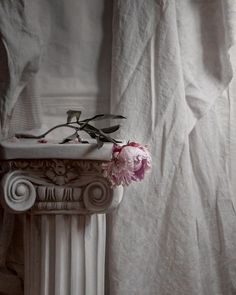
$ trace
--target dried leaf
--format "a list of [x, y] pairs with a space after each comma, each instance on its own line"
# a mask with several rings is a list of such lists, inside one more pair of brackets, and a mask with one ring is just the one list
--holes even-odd
[[89, 124], [86, 124], [82, 130], [86, 132], [91, 136], [89, 137], [95, 138], [99, 137], [100, 140], [104, 142], [107, 142], [120, 143], [120, 141], [118, 141], [112, 138], [101, 130], [100, 130]]
[[77, 132], [75, 132], [75, 133], [65, 138], [64, 138], [62, 142], [59, 143], [62, 144], [63, 144], [71, 141], [76, 139], [78, 136]]
[[84, 124], [86, 125], [81, 126], [81, 130], [88, 132], [88, 131], [92, 132], [99, 133], [99, 129], [89, 124]]
[[101, 114], [97, 115], [93, 117], [86, 119], [82, 121], [79, 122], [82, 122], [97, 121], [101, 120], [110, 119], [126, 119], [126, 117], [120, 115], [104, 114]]
[[120, 128], [120, 125], [116, 125], [106, 128], [102, 128], [101, 131], [105, 133], [112, 133], [116, 131]]
[[99, 149], [103, 146], [104, 142], [100, 140], [100, 139], [99, 135], [97, 138], [96, 136], [97, 144], [98, 149]]
[[79, 120], [81, 113], [81, 111], [77, 110], [68, 110], [67, 113], [67, 123], [70, 123], [74, 117], [75, 119], [76, 117], [77, 122]]

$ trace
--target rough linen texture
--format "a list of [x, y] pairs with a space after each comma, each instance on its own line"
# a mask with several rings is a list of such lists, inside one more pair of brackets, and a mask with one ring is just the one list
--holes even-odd
[[[29, 2], [29, 1], [20, 0], [18, 1], [6, 0], [1, 2], [0, 7], [0, 31], [1, 37], [0, 41], [1, 45], [1, 54], [2, 60], [6, 60], [7, 67], [4, 65], [1, 75], [0, 110], [1, 134], [6, 135], [12, 115], [13, 109], [20, 95], [28, 83], [30, 78], [32, 79], [34, 75], [38, 70], [41, 50], [41, 45], [38, 31], [36, 29], [37, 27], [36, 18], [34, 14], [34, 1]], [[29, 108], [29, 117], [31, 116], [30, 112], [33, 108]]]
[[220, 0], [210, 1], [187, 1], [168, 0], [164, 1], [144, 0], [119, 0], [114, 2], [112, 80], [112, 95], [111, 99], [112, 111], [126, 116], [128, 120], [121, 130], [121, 138], [136, 140], [149, 145], [153, 159], [153, 170], [143, 183], [131, 185], [126, 191], [124, 200], [118, 211], [108, 217], [109, 234], [108, 245], [108, 268], [107, 295], [232, 295], [236, 293], [236, 211], [228, 169], [230, 132], [229, 125], [230, 104], [222, 94], [232, 78], [232, 71], [227, 50], [234, 44], [236, 14], [235, 1]]

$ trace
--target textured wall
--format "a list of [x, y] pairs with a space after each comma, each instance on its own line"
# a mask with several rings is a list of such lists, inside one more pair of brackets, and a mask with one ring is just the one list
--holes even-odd
[[108, 0], [80, 0], [76, 1], [70, 0], [59, 0], [55, 6], [55, 1], [50, 1], [42, 0], [39, 5], [38, 10], [38, 14], [40, 17], [42, 34], [44, 38], [44, 54], [42, 60], [41, 69], [39, 75], [39, 81], [46, 124], [51, 125], [63, 121], [66, 110], [71, 109], [81, 109], [84, 115], [89, 116], [97, 112], [105, 112], [109, 111], [110, 80], [111, 56], [112, 14], [112, 1]]

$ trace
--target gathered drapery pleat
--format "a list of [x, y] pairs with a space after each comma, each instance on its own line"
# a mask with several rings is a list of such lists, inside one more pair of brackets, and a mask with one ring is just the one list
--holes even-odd
[[234, 280], [236, 269], [235, 204], [229, 172], [229, 144], [230, 140], [229, 123], [230, 105], [223, 92], [228, 86], [232, 77], [232, 69], [228, 53], [235, 40], [235, 28], [236, 10], [234, 1], [153, 1], [115, 1], [114, 6], [111, 111], [125, 115], [128, 119], [119, 133], [122, 138], [137, 140], [149, 145], [153, 159], [153, 170], [143, 183], [127, 187], [124, 200], [117, 212], [109, 216], [108, 221], [109, 230], [108, 251], [107, 294], [117, 295], [132, 294], [153, 295], [158, 294], [195, 295], [230, 295], [236, 292]]
[[[27, 2], [23, 0], [15, 2], [10, 0], [7, 0], [0, 4], [0, 16], [1, 49], [2, 63], [5, 63], [1, 69], [1, 85], [0, 89], [1, 97], [0, 102], [1, 132], [1, 136], [7, 136], [13, 114], [13, 110], [19, 97], [33, 78], [37, 71], [38, 71], [42, 48], [42, 42], [35, 12], [35, 1]], [[36, 104], [34, 100], [30, 107], [26, 104], [26, 111], [22, 111], [21, 114], [28, 116], [30, 124], [28, 124], [27, 128], [33, 127], [39, 127], [41, 122], [38, 117], [31, 116], [32, 112], [34, 113], [39, 104]], [[27, 96], [34, 96], [34, 92], [30, 91]], [[27, 127], [23, 123], [23, 127]]]

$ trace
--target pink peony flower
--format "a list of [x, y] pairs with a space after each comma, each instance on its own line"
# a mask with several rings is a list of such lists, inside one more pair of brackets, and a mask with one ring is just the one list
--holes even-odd
[[122, 146], [114, 145], [113, 148], [112, 159], [109, 163], [104, 163], [103, 166], [104, 176], [108, 178], [111, 183], [113, 187], [120, 185], [129, 185], [133, 181], [140, 181], [144, 178], [145, 172], [151, 168], [151, 157], [147, 147], [143, 146], [138, 143], [133, 142], [129, 142], [128, 144]]

